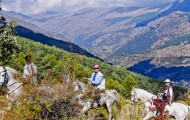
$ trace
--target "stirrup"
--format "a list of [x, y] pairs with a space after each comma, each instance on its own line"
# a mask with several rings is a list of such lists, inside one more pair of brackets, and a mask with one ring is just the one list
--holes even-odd
[[101, 107], [100, 103], [97, 103], [97, 108], [100, 108]]
[[98, 100], [97, 102], [96, 100], [97, 106], [99, 109], [101, 105], [100, 106], [100, 101]]
[[91, 103], [90, 108], [93, 108], [94, 106], [94, 102], [92, 102], [92, 105]]

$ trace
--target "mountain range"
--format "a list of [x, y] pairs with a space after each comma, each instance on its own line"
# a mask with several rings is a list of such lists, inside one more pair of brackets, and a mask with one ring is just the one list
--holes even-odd
[[[65, 40], [60, 40], [52, 37], [51, 33], [46, 32], [46, 35], [42, 33], [44, 32], [44, 31], [40, 29], [40, 28], [33, 24], [28, 23], [23, 21], [17, 20], [17, 18], [11, 17], [11, 18], [6, 16], [6, 20], [8, 18], [7, 22], [12, 20], [14, 21], [18, 21], [25, 24], [24, 27], [20, 25], [20, 24], [16, 26], [15, 31], [16, 29], [16, 35], [30, 39], [41, 43], [46, 44], [50, 46], [55, 46], [59, 48], [63, 49], [70, 52], [76, 53], [90, 57], [98, 59], [102, 61], [104, 61], [103, 60], [87, 51], [86, 50], [79, 47], [79, 46], [72, 43], [68, 41], [63, 41], [66, 40], [63, 36], [63, 39]], [[18, 14], [14, 12], [9, 12], [12, 14], [17, 15], [15, 16], [20, 16], [27, 19], [27, 18], [31, 18], [30, 17], [20, 14]], [[5, 22], [0, 22], [1, 23], [5, 25], [7, 23]], [[31, 26], [30, 29], [29, 29], [25, 26]], [[5, 15], [1, 13], [2, 17], [3, 16]], [[33, 31], [34, 29], [38, 31]]]
[[175, 2], [167, 3], [155, 6], [139, 7], [124, 7], [90, 8], [82, 9], [73, 13], [60, 13], [48, 11], [43, 13], [29, 16], [23, 15], [19, 13], [4, 11], [1, 14], [10, 19], [14, 19], [21, 26], [31, 30], [37, 33], [41, 33], [52, 38], [71, 42], [79, 46], [104, 60], [121, 67], [158, 79], [162, 80], [169, 78], [176, 82], [177, 84], [181, 84], [181, 81], [186, 84], [186, 81], [190, 81], [190, 76], [188, 75], [190, 67], [190, 6], [190, 0], [176, 0]]

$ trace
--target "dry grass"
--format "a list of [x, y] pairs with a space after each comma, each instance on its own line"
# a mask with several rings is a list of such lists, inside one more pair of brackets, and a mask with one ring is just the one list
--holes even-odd
[[[122, 109], [120, 113], [119, 114], [118, 116], [117, 114], [117, 120], [142, 120], [142, 118], [146, 116], [146, 113], [145, 108], [143, 104], [141, 105], [137, 105], [125, 104]], [[172, 118], [167, 118], [167, 120], [175, 120]], [[154, 120], [154, 118], [150, 119], [153, 120]]]
[[[115, 105], [113, 108], [114, 116], [115, 116], [115, 120], [142, 120], [142, 118], [146, 116], [146, 112], [145, 109], [144, 104], [138, 105], [139, 104], [133, 105], [131, 105], [128, 100], [127, 103], [122, 103], [122, 107], [120, 111], [119, 112]], [[91, 109], [89, 112], [90, 120], [108, 120], [108, 114], [105, 109], [101, 108], [101, 112], [104, 113], [105, 116], [104, 119], [95, 119], [95, 117], [98, 113], [99, 111], [96, 109]], [[87, 119], [84, 115], [80, 117], [75, 120], [85, 120]], [[176, 120], [173, 118], [168, 118], [165, 120]], [[149, 120], [154, 120], [154, 118], [153, 118]]]

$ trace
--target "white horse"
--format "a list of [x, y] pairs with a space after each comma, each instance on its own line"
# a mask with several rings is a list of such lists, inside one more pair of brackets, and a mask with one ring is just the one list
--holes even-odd
[[[139, 98], [143, 103], [144, 103], [147, 114], [143, 119], [143, 120], [147, 120], [155, 116], [156, 116], [157, 112], [158, 111], [153, 111], [149, 109], [156, 106], [153, 105], [153, 99], [157, 98], [156, 97], [156, 95], [154, 95], [142, 89], [134, 88], [133, 87], [131, 94], [132, 95], [131, 99], [131, 103], [133, 104], [138, 101]], [[190, 106], [185, 105], [181, 103], [179, 103], [174, 102], [171, 106], [167, 105], [166, 104], [165, 111], [168, 111], [168, 115], [170, 116], [174, 116], [176, 120], [188, 120], [188, 117]]]
[[[21, 94], [22, 92], [22, 82], [19, 81], [14, 78], [14, 74], [18, 73], [17, 72], [17, 71], [11, 68], [7, 67], [3, 68], [5, 67], [0, 66], [0, 83], [1, 85], [5, 85], [5, 88], [6, 86], [8, 91], [7, 92], [6, 98], [8, 99], [9, 103], [10, 104], [16, 101]], [[4, 80], [8, 79], [7, 80], [7, 81]], [[8, 83], [5, 83], [6, 82]]]
[[[118, 108], [120, 109], [121, 105], [120, 104], [120, 100], [118, 92], [115, 90], [106, 90], [104, 94], [102, 95], [101, 96], [99, 104], [100, 102], [100, 106], [105, 105], [106, 105], [108, 113], [109, 113], [109, 120], [113, 120], [114, 118], [112, 112], [112, 108], [115, 101], [116, 103]], [[83, 96], [82, 94], [81, 94], [79, 95], [80, 97], [78, 97], [79, 99], [79, 103], [83, 106], [82, 113], [87, 115], [88, 114], [87, 111], [92, 108], [97, 108], [97, 103], [95, 102], [94, 104], [93, 101], [89, 99], [85, 101], [82, 99], [80, 99], [82, 95]], [[86, 86], [85, 84], [81, 82], [77, 82], [77, 87], [76, 85], [75, 90], [80, 90], [84, 92], [86, 90]]]

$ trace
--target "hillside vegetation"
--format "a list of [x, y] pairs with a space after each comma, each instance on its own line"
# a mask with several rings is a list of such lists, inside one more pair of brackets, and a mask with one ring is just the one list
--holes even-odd
[[[43, 45], [39, 43], [31, 41], [31, 40], [20, 37], [17, 37], [18, 41], [18, 45], [19, 43], [21, 47], [21, 52], [12, 59], [9, 65], [14, 68], [22, 72], [23, 68], [25, 64], [24, 58], [27, 54], [31, 54], [33, 57], [33, 61], [38, 67], [38, 72], [40, 77], [42, 78], [50, 71], [52, 72], [53, 76], [55, 76], [59, 74], [65, 74], [70, 75], [74, 78], [84, 82], [84, 77], [89, 77], [93, 71], [92, 66], [95, 64], [100, 64], [102, 73], [103, 73], [106, 79], [107, 87], [109, 89], [116, 89], [122, 95], [126, 97], [126, 98], [130, 96], [126, 95], [126, 90], [129, 86], [130, 82], [134, 81], [133, 82], [134, 86], [147, 90], [153, 93], [157, 93], [162, 91], [164, 85], [163, 82], [159, 81], [128, 71], [124, 69], [113, 66], [93, 58], [89, 58], [85, 56], [82, 56], [78, 54], [66, 52], [61, 49], [54, 47], [50, 47], [46, 45]], [[159, 87], [154, 87], [157, 86]]]
[[[93, 71], [92, 66], [95, 64], [100, 64], [102, 69], [101, 70], [105, 76], [106, 80], [106, 85], [107, 89], [113, 89], [117, 90], [120, 94], [123, 100], [129, 103], [130, 94], [132, 87], [139, 87], [143, 89], [147, 90], [152, 93], [157, 94], [158, 92], [162, 92], [164, 84], [162, 82], [134, 73], [121, 68], [116, 67], [100, 61], [93, 58], [88, 58], [88, 57], [73, 53], [70, 53], [58, 48], [40, 44], [31, 40], [16, 36], [17, 42], [21, 46], [20, 53], [12, 58], [9, 63], [9, 66], [16, 69], [22, 73], [23, 68], [25, 64], [24, 57], [29, 54], [33, 57], [33, 61], [38, 67], [38, 73], [41, 81], [39, 85], [34, 85], [28, 81], [24, 79], [20, 78], [24, 84], [23, 88], [25, 95], [21, 97], [23, 104], [17, 110], [16, 106], [9, 110], [5, 116], [6, 119], [12, 119], [14, 115], [19, 117], [17, 118], [28, 119], [44, 119], [47, 117], [51, 117], [52, 119], [56, 119], [60, 117], [55, 115], [61, 115], [61, 118], [69, 118], [75, 119], [77, 111], [79, 110], [80, 106], [74, 101], [74, 97], [78, 93], [72, 92], [74, 90], [66, 90], [64, 86], [68, 85], [62, 75], [70, 75], [72, 78], [77, 79], [85, 83], [84, 77], [90, 76]], [[122, 119], [141, 119], [145, 114], [145, 110], [144, 112], [142, 106], [133, 107], [125, 103], [122, 103], [123, 108], [120, 114], [123, 114], [122, 117], [116, 112], [116, 107], [114, 110], [115, 116], [119, 117]], [[177, 99], [182, 99], [183, 95], [187, 90], [179, 87], [174, 87], [175, 93]], [[38, 90], [37, 87], [42, 85], [49, 86], [54, 92], [51, 96], [47, 98], [47, 94], [50, 94], [48, 89], [44, 91], [42, 90]], [[107, 114], [104, 108], [101, 108], [101, 113], [105, 115]], [[90, 110], [93, 117], [94, 110]], [[67, 93], [66, 97], [62, 96]], [[128, 109], [132, 110], [130, 113]], [[71, 110], [73, 112], [67, 112]], [[24, 113], [21, 111], [25, 111]], [[16, 76], [19, 77], [20, 75]]]

